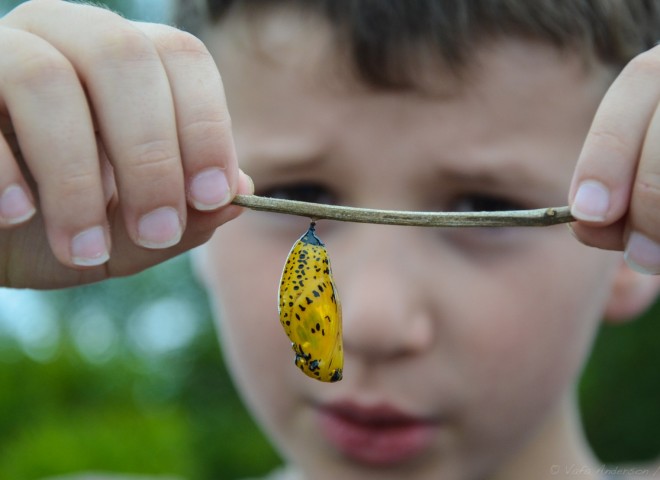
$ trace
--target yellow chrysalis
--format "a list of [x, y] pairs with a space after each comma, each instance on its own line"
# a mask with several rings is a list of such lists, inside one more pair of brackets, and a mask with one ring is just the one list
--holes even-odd
[[335, 382], [342, 379], [343, 359], [341, 309], [325, 246], [315, 234], [315, 223], [312, 221], [308, 230], [292, 247], [283, 270], [279, 292], [279, 317], [286, 334], [292, 342], [292, 348], [295, 353], [295, 364], [309, 377], [326, 382]]

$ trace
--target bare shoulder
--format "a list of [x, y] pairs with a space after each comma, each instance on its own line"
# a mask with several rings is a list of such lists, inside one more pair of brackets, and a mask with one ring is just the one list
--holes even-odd
[[245, 480], [304, 480], [303, 476], [297, 471], [289, 467], [282, 467], [273, 471], [265, 477], [244, 479]]

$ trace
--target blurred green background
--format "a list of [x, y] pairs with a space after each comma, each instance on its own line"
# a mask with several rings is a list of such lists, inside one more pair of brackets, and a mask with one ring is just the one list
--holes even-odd
[[[76, 471], [103, 471], [176, 475], [189, 480], [228, 480], [263, 474], [279, 464], [279, 459], [241, 405], [222, 360], [206, 296], [192, 275], [187, 254], [136, 276], [68, 290], [49, 292], [0, 289], [0, 480], [29, 480]], [[588, 437], [601, 459], [607, 463], [636, 462], [654, 459], [660, 451], [660, 373], [660, 302], [642, 318], [628, 325], [602, 328], [581, 383], [580, 398]]]
[[[193, 278], [186, 255], [134, 277], [81, 288], [55, 292], [11, 291], [0, 289], [0, 480], [30, 480], [77, 471], [103, 471], [174, 475], [193, 480], [228, 480], [266, 473], [280, 462], [239, 401], [223, 363], [204, 292]], [[629, 325], [602, 328], [580, 384], [580, 401], [588, 438], [599, 456], [606, 463], [641, 462], [655, 458], [660, 452], [660, 301], [647, 314]], [[155, 21], [169, 21], [172, 2], [164, 0], [119, 0], [103, 2], [129, 17]], [[0, 16], [21, 1], [0, 0]]]
[[236, 394], [222, 361], [205, 294], [193, 278], [186, 255], [133, 277], [80, 288], [51, 292], [0, 289], [0, 480], [29, 480], [57, 474], [86, 470], [178, 475], [191, 480], [241, 478], [270, 471], [279, 461], [246, 412]]

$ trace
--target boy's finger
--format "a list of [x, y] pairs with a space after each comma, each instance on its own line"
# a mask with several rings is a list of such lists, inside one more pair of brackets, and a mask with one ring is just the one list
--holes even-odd
[[625, 253], [625, 257], [629, 265], [636, 270], [645, 273], [660, 274], [660, 112], [656, 111], [645, 140], [636, 174], [634, 181], [627, 223], [628, 236]]
[[624, 219], [606, 227], [593, 227], [588, 224], [581, 222], [577, 222], [568, 224], [571, 233], [582, 243], [588, 246], [596, 247], [600, 249], [621, 251], [625, 248], [623, 239], [625, 230], [625, 219]]
[[[90, 266], [104, 263], [108, 256], [109, 244], [95, 138], [85, 94], [76, 74], [68, 60], [49, 44], [31, 33], [0, 26], [0, 43], [6, 48], [0, 59], [0, 97], [12, 120], [14, 130], [23, 158], [39, 189], [41, 207], [51, 248], [60, 262], [70, 266]], [[25, 201], [30, 199], [26, 183], [13, 156], [5, 148], [7, 144], [3, 142], [0, 155], [3, 174], [1, 182], [4, 217], [12, 213], [20, 217], [20, 210], [26, 210]]]
[[23, 223], [32, 218], [36, 211], [31, 193], [24, 179], [15, 159], [12, 151], [5, 137], [0, 132], [0, 172], [2, 172], [2, 176], [0, 176], [0, 228], [12, 227]]
[[[71, 61], [86, 87], [98, 124], [105, 150], [113, 165], [122, 210], [130, 237], [141, 246], [149, 248], [166, 248], [178, 243], [185, 227], [186, 215], [185, 188], [177, 135], [174, 107], [167, 75], [155, 47], [148, 37], [131, 23], [111, 12], [85, 5], [62, 2], [41, 3], [39, 13], [31, 16], [29, 8], [23, 8], [12, 21], [22, 28], [28, 29], [51, 43]], [[77, 35], [71, 35], [65, 22], [52, 22], [45, 12], [55, 17], [65, 17], [77, 25]], [[84, 43], [77, 38], [86, 38]]]
[[181, 153], [186, 180], [188, 202], [192, 208], [203, 211], [214, 210], [227, 204], [233, 196], [237, 182], [238, 168], [231, 130], [230, 119], [220, 75], [213, 59], [202, 42], [192, 35], [164, 25], [138, 23], [137, 26], [153, 40], [165, 67], [173, 95]]
[[637, 57], [622, 71], [605, 96], [597, 112], [578, 161], [569, 194], [572, 214], [580, 221], [599, 227], [610, 225], [622, 218], [627, 212], [638, 160], [648, 127], [660, 97], [660, 51], [656, 48]]

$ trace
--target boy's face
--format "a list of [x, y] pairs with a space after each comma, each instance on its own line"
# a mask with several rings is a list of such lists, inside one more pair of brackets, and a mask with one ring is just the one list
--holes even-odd
[[[282, 267], [292, 244], [307, 229], [307, 220], [270, 213], [246, 212], [241, 218], [219, 229], [203, 257], [211, 294], [218, 306], [221, 339], [237, 382], [253, 411], [285, 455], [316, 479], [473, 478], [497, 470], [549, 439], [550, 432], [561, 427], [562, 405], [588, 351], [595, 328], [606, 306], [619, 256], [582, 247], [565, 227], [449, 230], [357, 224], [320, 221], [316, 230], [328, 249], [343, 309], [345, 352], [344, 380], [326, 385], [306, 377], [293, 364], [294, 354], [277, 318], [277, 290]], [[434, 92], [376, 93], [350, 77], [341, 57], [332, 51], [325, 24], [282, 14], [240, 34], [241, 21], [208, 36], [207, 43], [219, 62], [227, 92], [241, 166], [254, 180], [258, 192], [314, 201], [401, 210], [471, 210], [534, 208], [564, 205], [575, 160], [591, 119], [612, 75], [603, 69], [587, 70], [579, 59], [532, 42], [500, 41], [484, 47], [464, 83], [437, 68], [425, 72]]]

